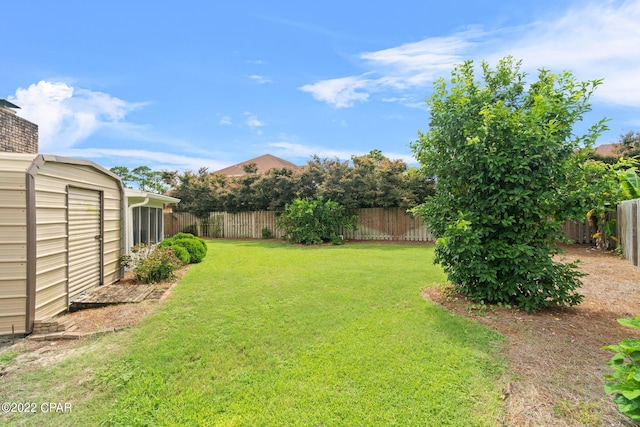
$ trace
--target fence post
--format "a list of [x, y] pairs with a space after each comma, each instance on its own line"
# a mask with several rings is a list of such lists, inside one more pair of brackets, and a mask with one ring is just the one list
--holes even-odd
[[633, 258], [632, 258], [634, 265], [639, 266], [638, 247], [638, 226], [637, 228], [638, 222], [638, 203], [634, 202], [632, 205], [632, 222], [631, 220], [632, 234], [631, 232], [632, 238]]

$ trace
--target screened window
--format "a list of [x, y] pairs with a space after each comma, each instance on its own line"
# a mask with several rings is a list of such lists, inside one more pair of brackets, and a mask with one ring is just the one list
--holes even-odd
[[134, 208], [133, 211], [133, 231], [134, 235], [133, 238], [133, 242], [134, 246], [140, 244], [140, 208]]
[[133, 244], [155, 244], [160, 242], [163, 238], [163, 213], [161, 208], [139, 207], [135, 207], [133, 210], [132, 220], [133, 224]]

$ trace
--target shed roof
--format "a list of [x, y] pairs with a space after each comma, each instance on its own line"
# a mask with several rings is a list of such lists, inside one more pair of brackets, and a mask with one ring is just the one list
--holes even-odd
[[11, 167], [16, 171], [24, 171], [33, 175], [37, 174], [37, 170], [46, 162], [54, 162], [86, 166], [93, 168], [107, 175], [121, 183], [120, 177], [109, 170], [89, 160], [46, 154], [21, 153], [9, 152], [0, 152], [0, 162], [2, 162], [2, 169], [6, 170]]

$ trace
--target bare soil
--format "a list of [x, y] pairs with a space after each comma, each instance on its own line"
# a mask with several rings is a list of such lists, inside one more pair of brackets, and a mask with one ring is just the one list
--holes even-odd
[[579, 270], [589, 275], [582, 279], [583, 285], [579, 292], [584, 295], [583, 303], [576, 307], [550, 310], [532, 314], [513, 308], [483, 307], [443, 287], [425, 289], [422, 295], [457, 314], [468, 317], [496, 329], [507, 338], [504, 353], [511, 366], [505, 380], [504, 393], [506, 416], [502, 423], [506, 426], [636, 426], [618, 411], [610, 396], [604, 393], [604, 374], [612, 372], [606, 363], [614, 353], [600, 349], [603, 345], [618, 343], [622, 338], [637, 338], [637, 330], [621, 326], [616, 319], [640, 315], [640, 268], [617, 255], [600, 251], [585, 244], [562, 247], [568, 252], [558, 258], [568, 261], [580, 260]]
[[[159, 301], [167, 297], [172, 287], [177, 284], [187, 271], [189, 266], [184, 266], [176, 272], [174, 280], [156, 283], [156, 290], [145, 300], [139, 303], [131, 303], [112, 305], [99, 308], [88, 309], [62, 315], [54, 319], [60, 322], [68, 322], [73, 323], [74, 332], [83, 333], [104, 333], [115, 332], [135, 325], [153, 311]], [[0, 352], [6, 350], [18, 353], [15, 362], [6, 367], [0, 366], [0, 377], [13, 374], [17, 371], [45, 366], [74, 354], [81, 353], [84, 340], [48, 340], [38, 341], [27, 338], [14, 340], [10, 337], [0, 337]], [[128, 286], [137, 286], [141, 284], [129, 271], [119, 283]]]

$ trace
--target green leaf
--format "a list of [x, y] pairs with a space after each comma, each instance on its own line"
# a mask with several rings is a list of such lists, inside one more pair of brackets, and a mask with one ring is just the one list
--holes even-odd
[[616, 320], [621, 324], [621, 325], [631, 327], [640, 328], [640, 317], [635, 317], [631, 318], [624, 318]]
[[[628, 399], [631, 400], [633, 400], [639, 397], [640, 397], [640, 388], [636, 388], [638, 389], [632, 390], [622, 391], [622, 395]], [[637, 403], [636, 406], [637, 408]]]

